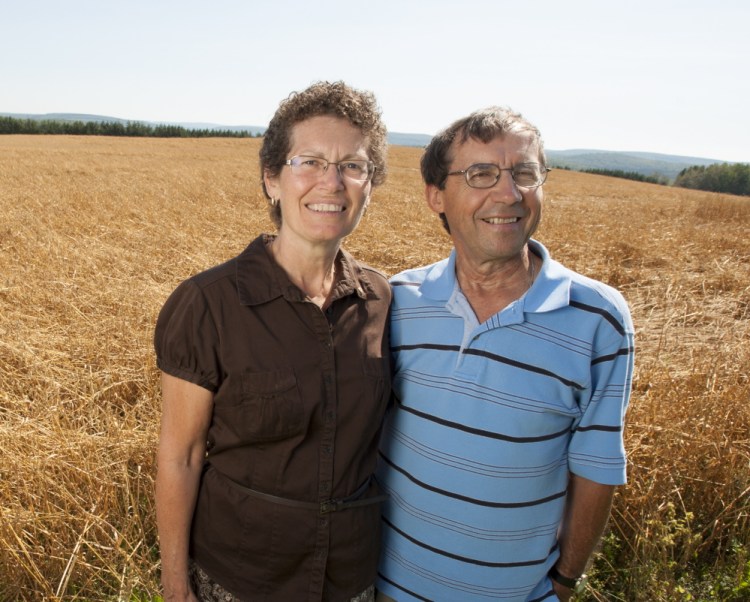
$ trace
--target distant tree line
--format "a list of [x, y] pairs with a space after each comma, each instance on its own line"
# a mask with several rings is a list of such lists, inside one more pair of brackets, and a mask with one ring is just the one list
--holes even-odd
[[588, 173], [633, 180], [644, 182], [664, 185], [668, 184], [668, 179], [660, 176], [647, 176], [638, 172], [618, 170], [608, 169], [584, 169], [583, 172]]
[[245, 131], [202, 129], [188, 129], [181, 126], [171, 125], [151, 125], [140, 122], [114, 122], [43, 120], [13, 118], [0, 116], [0, 134], [80, 135], [116, 136], [129, 137], [189, 138], [198, 137], [228, 137], [239, 138], [252, 137], [252, 133]]
[[[705, 166], [692, 166], [681, 170], [672, 183], [674, 186], [707, 191], [739, 195], [750, 196], [750, 164], [734, 163], [718, 163]], [[670, 180], [665, 176], [647, 176], [638, 172], [610, 169], [589, 169], [575, 168], [565, 165], [553, 165], [554, 169], [565, 170], [573, 170], [588, 173], [628, 179], [663, 185], [670, 185]]]
[[721, 164], [713, 164], [706, 166], [693, 166], [682, 170], [675, 179], [674, 185], [692, 189], [750, 196], [750, 164], [736, 163], [732, 164], [725, 163]]

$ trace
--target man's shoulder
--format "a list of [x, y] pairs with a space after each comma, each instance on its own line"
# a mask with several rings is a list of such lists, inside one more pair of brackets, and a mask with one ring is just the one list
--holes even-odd
[[602, 281], [569, 270], [572, 284], [571, 293], [573, 295], [606, 305], [618, 306], [627, 305], [622, 293], [614, 287]]
[[421, 285], [427, 277], [434, 269], [438, 269], [444, 266], [448, 260], [447, 258], [431, 264], [405, 270], [395, 275], [390, 278], [390, 284], [395, 287], [402, 286], [411, 287]]
[[422, 267], [413, 268], [405, 270], [392, 276], [389, 281], [394, 286], [414, 284], [423, 282], [429, 266], [420, 266]]
[[604, 282], [563, 267], [567, 271], [571, 281], [570, 294], [570, 302], [581, 307], [588, 308], [599, 313], [603, 312], [614, 317], [626, 330], [632, 330], [632, 321], [628, 304], [622, 293], [614, 287]]
[[[425, 302], [425, 291], [424, 286], [426, 280], [434, 278], [433, 269], [441, 263], [437, 263], [406, 270], [399, 273], [391, 277], [389, 281], [392, 289], [394, 308], [416, 304], [420, 305]], [[427, 297], [431, 297], [428, 293]]]

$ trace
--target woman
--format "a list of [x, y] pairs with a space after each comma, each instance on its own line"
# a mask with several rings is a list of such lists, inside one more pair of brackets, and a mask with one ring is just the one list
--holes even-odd
[[339, 83], [323, 82], [283, 100], [267, 129], [260, 153], [263, 187], [279, 234], [258, 236], [239, 257], [184, 281], [169, 298], [159, 316], [155, 336], [158, 365], [162, 372], [163, 412], [156, 484], [156, 498], [165, 600], [300, 600], [371, 601], [379, 546], [379, 491], [373, 479], [377, 440], [390, 389], [386, 322], [391, 292], [383, 275], [358, 263], [339, 246], [356, 227], [370, 199], [372, 188], [385, 180], [386, 132], [373, 96]]

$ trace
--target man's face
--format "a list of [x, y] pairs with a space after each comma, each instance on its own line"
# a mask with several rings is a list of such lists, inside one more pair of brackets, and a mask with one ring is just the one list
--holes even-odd
[[[540, 222], [543, 196], [542, 187], [528, 188], [516, 186], [509, 171], [502, 171], [499, 179], [495, 185], [489, 188], [471, 188], [463, 175], [452, 175], [447, 178], [444, 190], [432, 185], [427, 186], [427, 201], [433, 211], [445, 214], [457, 252], [462, 261], [467, 262], [476, 269], [486, 269], [522, 259], [525, 246]], [[494, 164], [502, 168], [510, 168], [523, 163], [539, 163], [539, 147], [534, 137], [525, 132], [505, 134], [486, 143], [471, 138], [463, 144], [454, 143], [449, 171], [464, 170], [477, 163]]]

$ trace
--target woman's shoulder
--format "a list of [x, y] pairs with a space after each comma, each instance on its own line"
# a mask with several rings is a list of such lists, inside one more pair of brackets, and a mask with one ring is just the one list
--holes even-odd
[[386, 275], [378, 269], [364, 262], [357, 260], [350, 254], [342, 249], [343, 259], [349, 266], [352, 274], [359, 280], [361, 285], [365, 288], [370, 288], [378, 297], [390, 299], [390, 287]]

